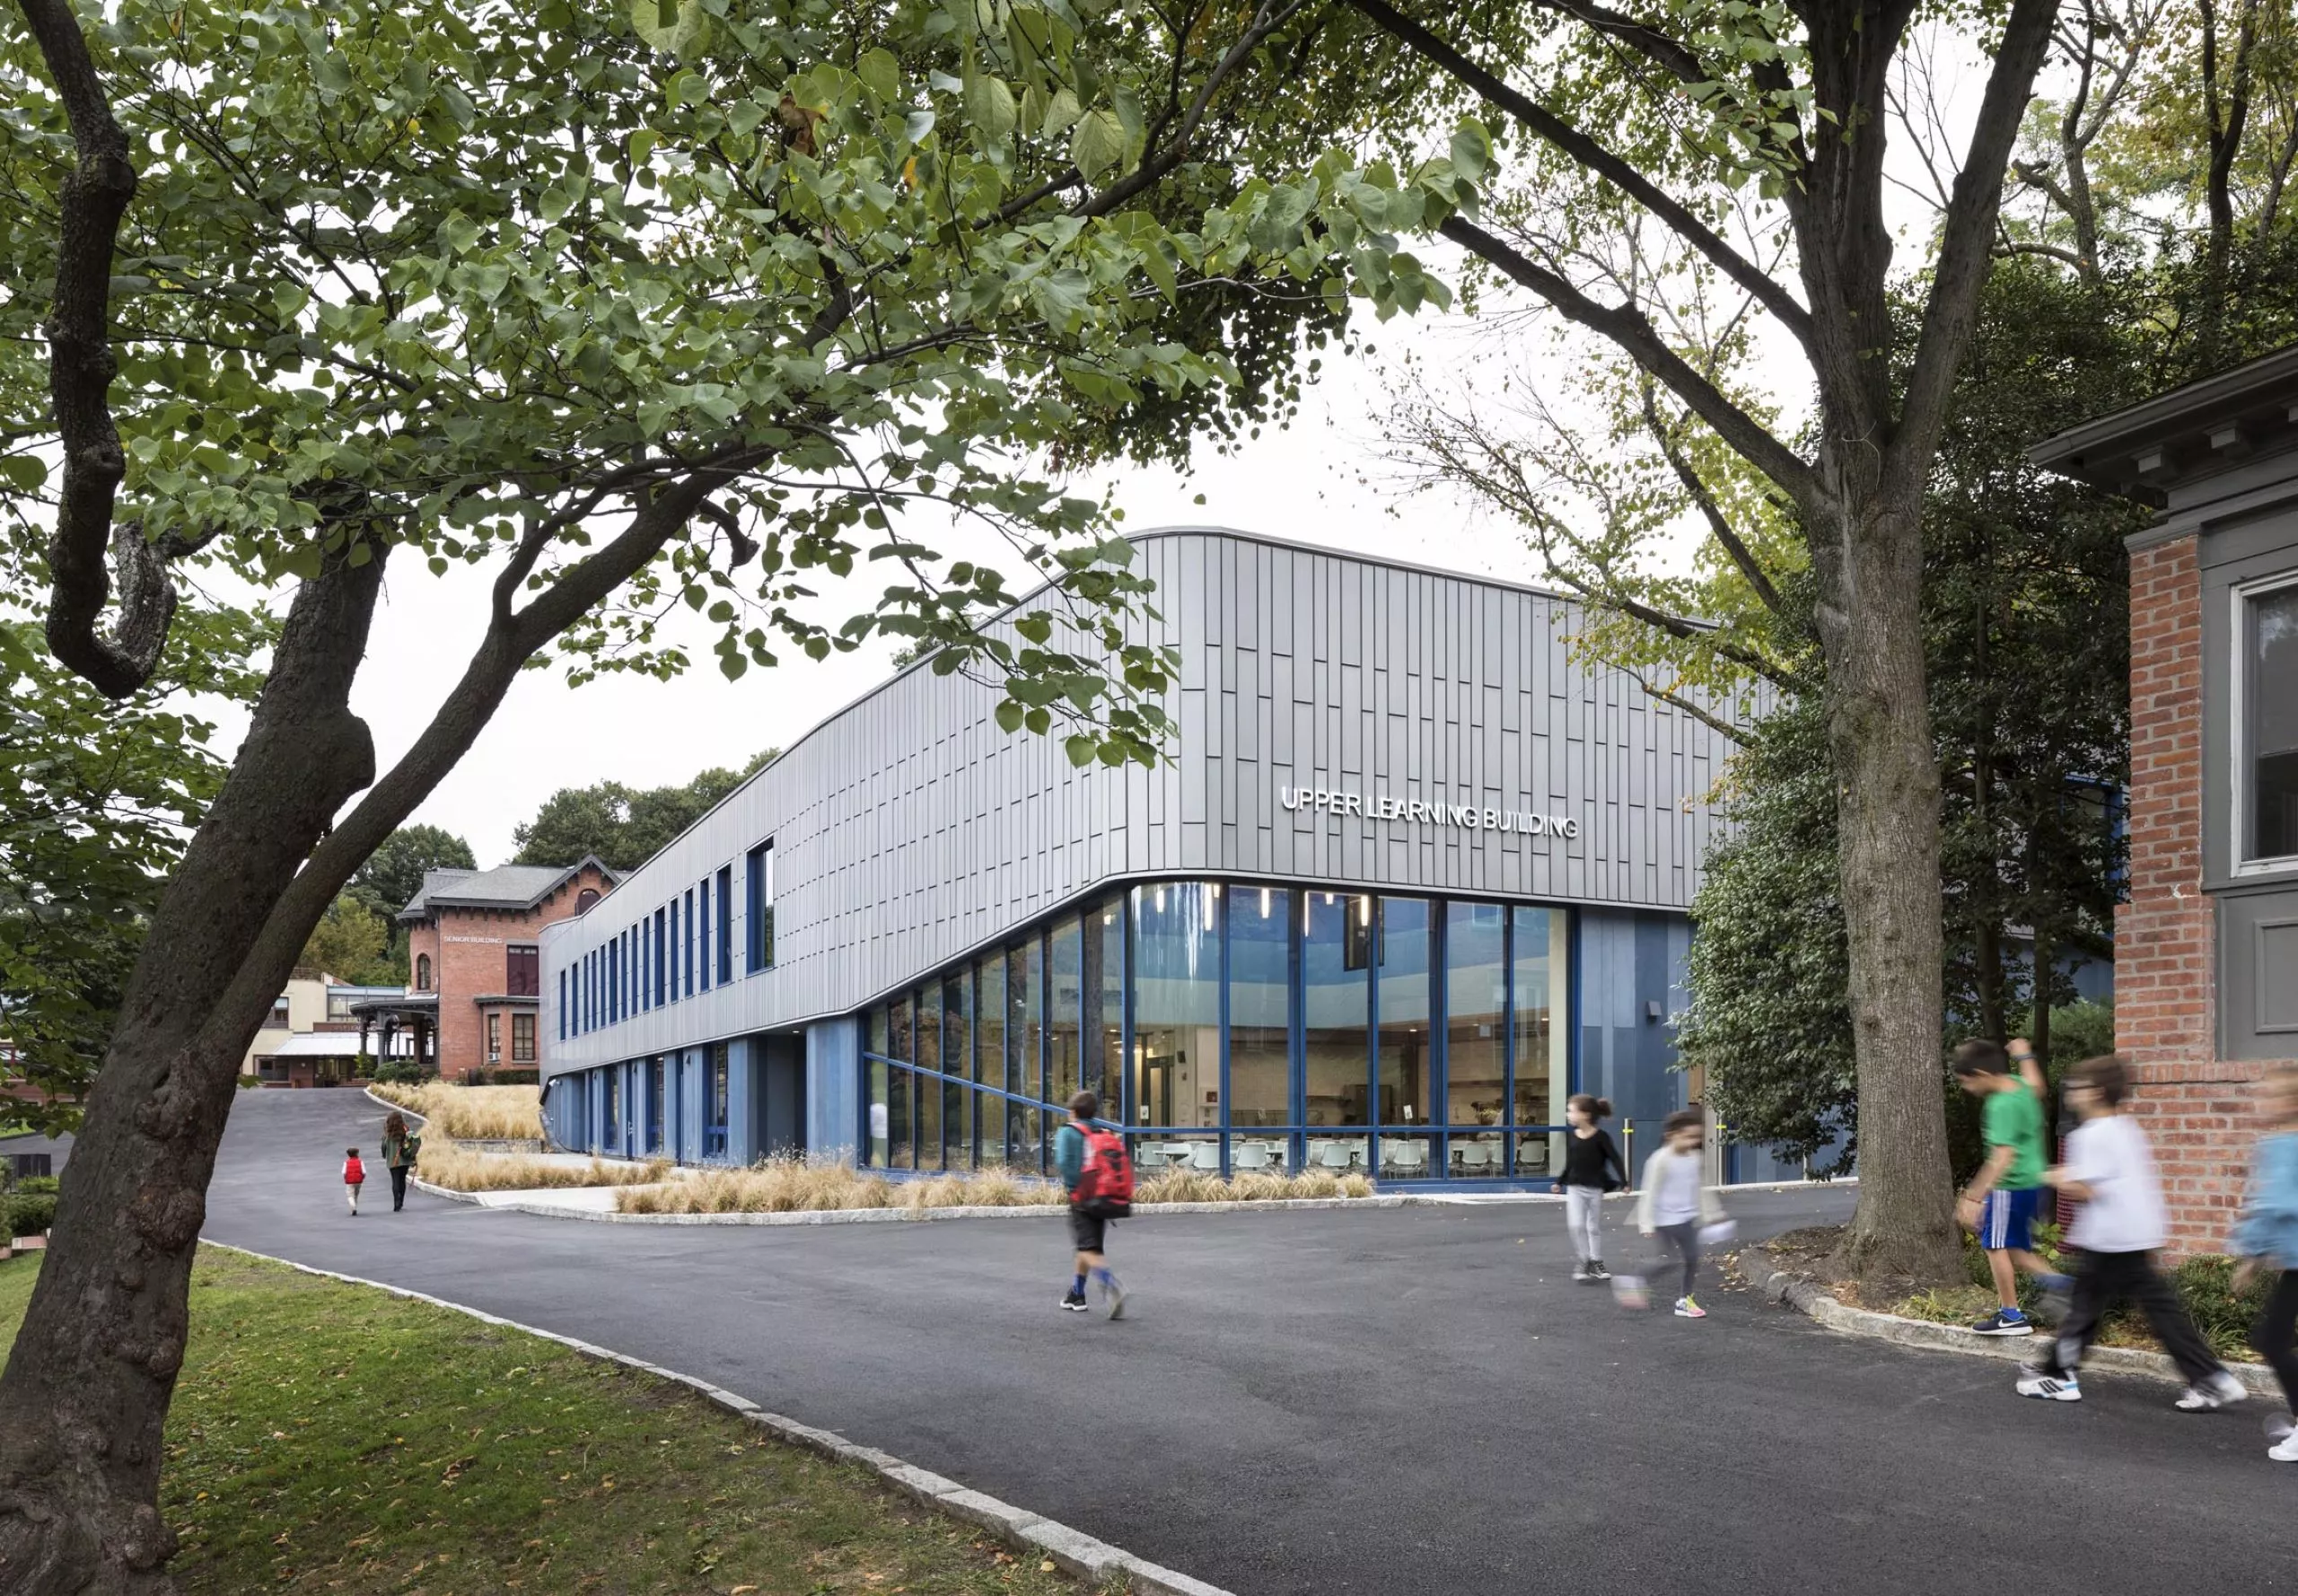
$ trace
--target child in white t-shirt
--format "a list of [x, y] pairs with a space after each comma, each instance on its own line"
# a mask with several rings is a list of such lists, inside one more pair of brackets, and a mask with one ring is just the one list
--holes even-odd
[[2118, 1300], [2132, 1300], [2190, 1383], [2175, 1405], [2183, 1411], [2208, 1411], [2241, 1399], [2247, 1390], [2214, 1355], [2153, 1255], [2165, 1241], [2165, 1209], [2159, 1176], [2144, 1130], [2122, 1109], [2130, 1092], [2127, 1066], [2119, 1057], [2088, 1059], [2068, 1071], [2066, 1099], [2082, 1122], [2066, 1140], [2065, 1164], [2046, 1171], [2044, 1181], [2083, 1205], [2066, 1237], [2068, 1247], [2081, 1250], [2074, 1268], [2073, 1305], [2040, 1358], [2022, 1365], [2017, 1385], [2020, 1395], [2073, 1402], [2082, 1397], [2076, 1372], [2106, 1313]]

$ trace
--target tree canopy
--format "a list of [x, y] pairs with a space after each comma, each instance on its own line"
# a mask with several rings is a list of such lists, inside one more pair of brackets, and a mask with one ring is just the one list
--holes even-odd
[[[173, 1538], [153, 1506], [202, 1196], [245, 1047], [342, 889], [469, 750], [523, 669], [673, 673], [692, 662], [662, 621], [676, 605], [701, 617], [726, 675], [856, 646], [879, 631], [932, 642], [934, 670], [973, 671], [997, 690], [1005, 729], [1061, 737], [1072, 760], [1155, 763], [1171, 724], [1159, 700], [1176, 662], [1144, 624], [1154, 599], [1101, 505], [1062, 490], [1060, 464], [1099, 449], [1173, 455], [1196, 434], [1283, 408], [1299, 357], [1358, 299], [1381, 315], [1448, 300], [1402, 240], [1473, 203], [1491, 148], [1472, 119], [1431, 160], [1360, 159], [1361, 118], [1303, 92], [1317, 17], [1304, 0], [1174, 14], [1114, 1], [638, 0], [627, 9], [289, 0], [258, 9], [16, 0], [29, 28], [0, 38], [0, 529], [59, 664], [115, 706], [152, 688], [194, 593], [211, 578], [289, 595], [242, 744], [184, 847], [124, 988], [44, 1265], [0, 1386], [0, 1567], [39, 1566], [52, 1589], [161, 1589]], [[490, 601], [461, 678], [389, 771], [350, 703], [386, 566], [410, 582], [460, 562], [487, 569]], [[952, 557], [928, 539], [951, 517], [987, 537], [996, 558]]]
[[665, 846], [735, 788], [779, 754], [771, 748], [753, 757], [741, 770], [708, 767], [687, 784], [637, 790], [614, 780], [579, 788], [562, 788], [548, 798], [532, 820], [513, 828], [517, 848], [513, 864], [569, 866], [592, 855], [618, 873], [634, 869]]

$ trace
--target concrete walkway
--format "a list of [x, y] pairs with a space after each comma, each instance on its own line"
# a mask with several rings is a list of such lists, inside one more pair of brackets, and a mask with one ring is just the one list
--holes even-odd
[[[1112, 1249], [1136, 1302], [1122, 1324], [1056, 1312], [1066, 1268], [1058, 1234], [1038, 1225], [969, 1222], [795, 1228], [579, 1224], [410, 1196], [407, 1212], [345, 1215], [336, 1176], [343, 1146], [374, 1141], [382, 1113], [353, 1092], [250, 1093], [238, 1102], [210, 1197], [214, 1239], [434, 1293], [680, 1369], [1248, 1596], [1561, 1592], [1575, 1596], [1835, 1592], [1912, 1596], [2005, 1588], [2030, 1596], [2298, 1589], [2298, 1469], [2265, 1460], [2258, 1407], [2197, 1418], [2173, 1413], [2160, 1384], [2100, 1377], [2080, 1407], [2020, 1400], [1999, 1364], [1832, 1337], [1798, 1316], [1711, 1291], [1707, 1321], [1623, 1314], [1605, 1292], [1571, 1285], [1561, 1221], [1548, 1205], [1148, 1218], [1118, 1227]], [[1749, 1237], [1846, 1214], [1847, 1192], [1741, 1195], [1733, 1208]]]

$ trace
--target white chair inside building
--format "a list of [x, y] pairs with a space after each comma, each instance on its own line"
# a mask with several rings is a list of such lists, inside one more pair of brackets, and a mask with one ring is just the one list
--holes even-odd
[[1497, 1149], [1481, 1142], [1456, 1141], [1452, 1144], [1453, 1161], [1462, 1175], [1479, 1175], [1488, 1172], [1496, 1161]]
[[1383, 1172], [1403, 1177], [1425, 1174], [1427, 1167], [1428, 1156], [1425, 1144], [1418, 1142], [1383, 1142], [1381, 1151], [1381, 1165]]
[[1340, 1141], [1326, 1140], [1315, 1144], [1311, 1162], [1316, 1169], [1331, 1173], [1345, 1173], [1353, 1166], [1355, 1156], [1348, 1144]]
[[1217, 1142], [1206, 1142], [1190, 1144], [1188, 1150], [1190, 1166], [1197, 1171], [1217, 1173], [1220, 1168], [1220, 1150]]
[[1232, 1155], [1232, 1169], [1239, 1172], [1264, 1171], [1271, 1167], [1274, 1161], [1267, 1145], [1260, 1143], [1241, 1141], [1234, 1145]]

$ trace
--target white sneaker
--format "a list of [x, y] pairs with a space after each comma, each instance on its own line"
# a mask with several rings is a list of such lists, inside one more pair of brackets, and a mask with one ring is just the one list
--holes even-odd
[[2057, 1375], [2023, 1368], [2016, 1384], [2017, 1391], [2021, 1396], [2052, 1401], [2075, 1402], [2083, 1399], [2078, 1379], [2073, 1374]]
[[2269, 1448], [2267, 1455], [2273, 1460], [2289, 1462], [2298, 1462], [2298, 1428], [2288, 1428], [2284, 1431], [2277, 1443]]
[[2180, 1410], [2192, 1412], [2212, 1411], [2243, 1400], [2249, 1394], [2243, 1383], [2228, 1371], [2222, 1369], [2190, 1387], [2173, 1404]]

